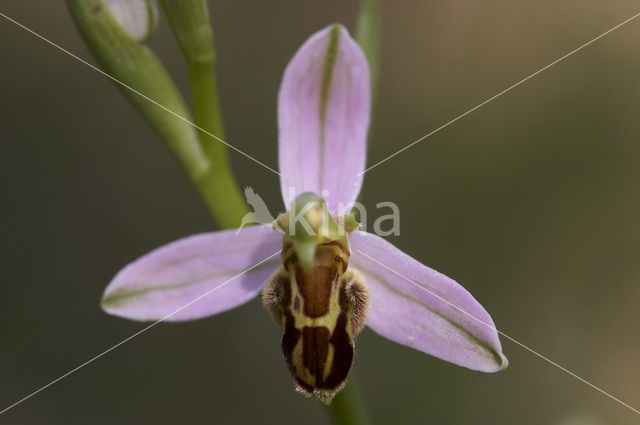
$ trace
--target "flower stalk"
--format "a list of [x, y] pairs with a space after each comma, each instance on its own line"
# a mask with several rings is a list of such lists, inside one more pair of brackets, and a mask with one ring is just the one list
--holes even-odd
[[[208, 6], [205, 0], [184, 0], [178, 1], [162, 0], [161, 3], [187, 63], [193, 110], [196, 124], [201, 128], [221, 139], [226, 139], [219, 100], [215, 66], [216, 56], [213, 41], [213, 30], [210, 22]], [[216, 184], [210, 188], [212, 198], [218, 200], [220, 212], [219, 222], [224, 222], [223, 227], [227, 228], [236, 227], [248, 210], [232, 173], [228, 153], [225, 146], [203, 131], [199, 131], [199, 136], [203, 150], [213, 164]]]
[[[103, 70], [118, 82], [120, 90], [148, 122], [169, 148], [182, 166], [213, 217], [221, 227], [228, 228], [237, 225], [246, 210], [245, 206], [236, 202], [224, 202], [228, 194], [238, 190], [227, 166], [219, 167], [209, 150], [205, 149], [196, 131], [188, 121], [192, 121], [190, 111], [165, 68], [155, 54], [128, 29], [120, 23], [111, 9], [109, 3], [103, 0], [67, 0], [67, 4], [72, 17], [80, 33], [95, 58]], [[217, 144], [222, 146], [220, 142], [208, 139], [207, 145]]]

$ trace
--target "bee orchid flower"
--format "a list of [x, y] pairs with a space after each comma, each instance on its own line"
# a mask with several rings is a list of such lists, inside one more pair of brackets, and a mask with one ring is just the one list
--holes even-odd
[[453, 280], [427, 267], [376, 235], [359, 230], [348, 213], [361, 189], [370, 114], [370, 86], [368, 65], [362, 50], [341, 25], [333, 25], [312, 35], [293, 57], [285, 71], [278, 98], [279, 162], [284, 203], [291, 208], [276, 220], [273, 227], [258, 226], [193, 235], [162, 246], [129, 264], [116, 275], [105, 291], [101, 306], [110, 314], [141, 321], [163, 320], [184, 321], [207, 317], [239, 306], [262, 293], [265, 309], [281, 328], [283, 356], [299, 392], [328, 402], [345, 383], [354, 359], [354, 339], [365, 325], [383, 337], [467, 368], [485, 372], [495, 372], [507, 366], [496, 329], [490, 316], [468, 291]]

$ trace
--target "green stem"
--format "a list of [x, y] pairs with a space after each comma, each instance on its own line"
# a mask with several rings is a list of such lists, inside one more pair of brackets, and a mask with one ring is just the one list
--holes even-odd
[[[189, 121], [193, 121], [188, 108], [165, 68], [154, 53], [145, 45], [134, 38], [122, 27], [103, 0], [66, 0], [72, 17], [82, 36], [102, 69], [118, 82], [117, 86], [163, 140], [183, 167], [213, 217], [222, 228], [236, 227], [247, 210], [241, 199], [238, 188], [232, 176], [224, 147], [219, 141], [207, 140], [205, 144]], [[200, 127], [215, 130], [219, 128], [204, 121], [210, 110], [198, 105]], [[213, 112], [214, 116], [219, 120], [219, 112]], [[213, 101], [217, 103], [217, 96], [213, 93]], [[209, 77], [213, 82], [213, 75], [208, 72]]]
[[335, 425], [369, 425], [371, 422], [366, 410], [359, 388], [352, 373], [349, 382], [342, 391], [339, 392], [327, 408]]
[[240, 190], [233, 176], [226, 147], [219, 139], [224, 140], [225, 136], [219, 101], [215, 70], [215, 53], [213, 41], [213, 32], [209, 17], [209, 10], [205, 0], [162, 0], [162, 5], [187, 63], [193, 108], [196, 125], [206, 131], [198, 131], [202, 148], [213, 165], [211, 172], [215, 185], [210, 186], [209, 196], [212, 203], [216, 205], [216, 217], [220, 225], [227, 228], [239, 226], [243, 216], [248, 212], [247, 207], [242, 198]]
[[[246, 204], [243, 199], [238, 185], [233, 175], [227, 150], [224, 144], [203, 131], [199, 131], [199, 136], [202, 148], [212, 164], [210, 172], [211, 181], [216, 183], [208, 186], [207, 205], [215, 205], [214, 214], [219, 224], [224, 228], [233, 228], [239, 226], [243, 217], [248, 211]], [[219, 138], [225, 140], [214, 74], [214, 61], [189, 61], [188, 66], [193, 108], [196, 125]]]

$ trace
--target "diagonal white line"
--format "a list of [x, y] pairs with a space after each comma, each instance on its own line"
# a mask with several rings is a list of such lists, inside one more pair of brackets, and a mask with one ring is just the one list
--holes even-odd
[[399, 276], [421, 289], [482, 324], [487, 327], [495, 331], [505, 338], [511, 341], [540, 358], [596, 390], [638, 414], [640, 414], [640, 411], [612, 395], [588, 381], [548, 358], [510, 336], [499, 330], [494, 326], [485, 322], [461, 308], [438, 295], [397, 271], [380, 262], [359, 249], [355, 249], [361, 254], [386, 269]]
[[169, 314], [156, 321], [121, 341], [104, 351], [71, 370], [26, 396], [0, 411], [0, 415], [34, 396], [44, 390], [89, 364], [136, 337], [183, 310], [193, 304], [197, 302], [219, 289], [223, 287], [232, 281], [259, 266], [280, 253], [280, 251], [278, 251], [257, 263], [251, 267], [236, 275], [219, 285], [211, 289]]
[[265, 164], [239, 149], [235, 147], [189, 120], [128, 85], [97, 67], [67, 50], [19, 22], [0, 12], [1, 16], [44, 41], [54, 47], [89, 67], [118, 84], [145, 99], [200, 131], [253, 161], [274, 173], [280, 176], [280, 173]]
[[[176, 310], [121, 341], [113, 346], [97, 355], [0, 411], [0, 415], [25, 401], [124, 344], [217, 290], [235, 279], [267, 261], [281, 252], [278, 251], [251, 267], [208, 291]], [[190, 125], [278, 175], [281, 175], [275, 170], [221, 139], [187, 119], [93, 65], [17, 21], [0, 12], [1, 16], [56, 48], [84, 64], [120, 85], [147, 100]], [[359, 175], [363, 174], [443, 129], [530, 79], [624, 25], [638, 17], [640, 12], [598, 36], [516, 83], [415, 141], [363, 171]], [[361, 254], [421, 289], [427, 292], [491, 329], [535, 355], [638, 414], [640, 411], [636, 409], [546, 357], [489, 324], [488, 324], [398, 272], [381, 263], [358, 249], [357, 251]]]
[[357, 175], [360, 176], [374, 168], [399, 154], [431, 136], [485, 105], [541, 73], [558, 63], [595, 42], [605, 36], [640, 16], [639, 12], [628, 19], [619, 24], [582, 45], [528, 76], [474, 107], [470, 109], [448, 122], [425, 135], [373, 165]]

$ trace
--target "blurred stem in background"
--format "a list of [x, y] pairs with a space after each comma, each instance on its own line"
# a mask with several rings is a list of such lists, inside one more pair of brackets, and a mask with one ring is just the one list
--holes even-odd
[[355, 37], [363, 50], [369, 63], [372, 99], [372, 105], [374, 105], [377, 98], [378, 82], [380, 71], [380, 56], [381, 24], [381, 4], [382, 0], [362, 0], [357, 19]]
[[[191, 114], [183, 99], [163, 65], [152, 51], [143, 44], [155, 27], [154, 7], [149, 0], [66, 0], [73, 19], [87, 45], [104, 71], [127, 86], [118, 85], [122, 92], [143, 116], [164, 141], [181, 164], [215, 220], [224, 228], [236, 227], [247, 210], [231, 172], [224, 144], [205, 135], [207, 139], [199, 138], [196, 128], [140, 95], [146, 96], [184, 119], [191, 121]], [[220, 116], [217, 106], [212, 56], [209, 76], [210, 82], [197, 89], [198, 97], [193, 99], [198, 108], [196, 123], [214, 134], [221, 129]], [[210, 112], [215, 118], [202, 117]], [[197, 80], [206, 81], [203, 75]], [[205, 70], [199, 70], [200, 74], [204, 75]]]
[[329, 410], [333, 421], [336, 425], [367, 425], [371, 423], [370, 419], [365, 407], [359, 387], [352, 372], [347, 385], [338, 393], [329, 406]]
[[[380, 61], [381, 19], [381, 0], [362, 0], [359, 9], [356, 26], [356, 40], [363, 50], [369, 63], [371, 84], [372, 108], [374, 108], [377, 95]], [[351, 371], [351, 376], [345, 388], [338, 393], [328, 408], [333, 421], [338, 425], [369, 425], [370, 420], [357, 384], [355, 374]]]

